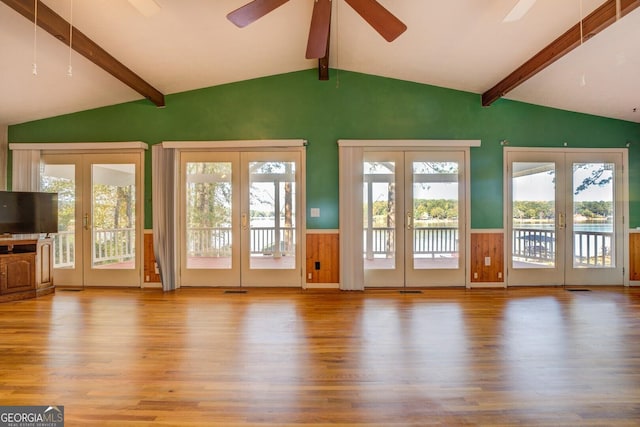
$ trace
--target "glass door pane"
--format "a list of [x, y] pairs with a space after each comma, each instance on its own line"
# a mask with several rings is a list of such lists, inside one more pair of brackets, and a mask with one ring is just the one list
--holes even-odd
[[186, 268], [191, 269], [232, 269], [232, 197], [233, 193], [232, 184], [232, 163], [228, 161], [221, 162], [187, 162], [185, 166], [186, 176]]
[[396, 186], [396, 163], [392, 161], [382, 161], [378, 162], [364, 161], [363, 201], [364, 247], [364, 269], [396, 269], [396, 219], [397, 215]]
[[613, 182], [615, 167], [614, 163], [573, 163], [573, 240], [573, 268], [611, 268], [616, 266], [616, 258], [614, 225], [615, 211]]
[[83, 248], [83, 241], [84, 231], [82, 224], [83, 176], [83, 156], [76, 154], [44, 154], [41, 158], [43, 164], [40, 179], [40, 183], [42, 191], [58, 193], [58, 222], [59, 232], [53, 238], [54, 267], [53, 272], [55, 285], [61, 287], [72, 287], [79, 288], [84, 286], [83, 268], [85, 260]]
[[53, 238], [54, 244], [53, 248], [55, 269], [76, 269], [76, 234], [76, 168], [75, 164], [49, 164], [45, 163], [43, 171], [41, 175], [41, 191], [48, 192], [58, 193], [58, 232]]
[[86, 260], [83, 264], [85, 286], [130, 286], [139, 287], [142, 279], [142, 265], [141, 258], [143, 228], [142, 223], [142, 174], [143, 152], [138, 153], [106, 154], [93, 154], [83, 155], [84, 194], [80, 227], [83, 231], [83, 251]]
[[240, 213], [240, 154], [236, 152], [183, 152], [180, 156], [180, 210], [181, 214], [180, 237], [180, 270], [181, 286], [223, 286], [236, 287], [240, 286], [240, 252], [241, 248], [239, 223]]
[[363, 223], [363, 258], [365, 287], [405, 287], [404, 228], [405, 215], [404, 206], [404, 152], [365, 152], [363, 167], [363, 203], [362, 207]]
[[295, 162], [279, 161], [260, 161], [258, 162], [249, 162], [249, 215], [242, 218], [243, 228], [247, 229], [249, 233], [250, 269], [296, 269], [296, 184], [295, 180], [296, 166]]
[[413, 250], [412, 262], [414, 270], [427, 269], [459, 269], [459, 186], [458, 182], [459, 172], [459, 166], [458, 162], [442, 161], [423, 161], [412, 161], [412, 184], [413, 204], [411, 213]]
[[509, 254], [507, 261], [508, 285], [562, 285], [565, 280], [565, 251], [567, 216], [565, 212], [566, 196], [564, 191], [566, 178], [563, 153], [551, 151], [518, 151], [508, 151], [506, 156], [508, 174], [507, 189], [508, 201], [506, 244]]
[[134, 269], [136, 265], [136, 169], [135, 164], [119, 164], [95, 164], [91, 165], [92, 175], [92, 194], [91, 219], [85, 214], [85, 228], [91, 227], [92, 257], [92, 269]]
[[527, 269], [531, 268], [552, 269], [556, 267], [556, 189], [556, 162], [512, 162], [512, 233], [511, 260], [514, 269]]

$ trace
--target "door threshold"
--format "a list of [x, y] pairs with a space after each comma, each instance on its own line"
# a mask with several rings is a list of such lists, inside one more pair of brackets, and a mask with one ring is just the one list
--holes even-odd
[[404, 290], [399, 290], [399, 293], [404, 294], [421, 294], [423, 293], [422, 290], [414, 290], [402, 289]]
[[223, 294], [246, 294], [247, 292], [247, 290], [243, 290], [237, 289], [239, 290], [224, 290]]

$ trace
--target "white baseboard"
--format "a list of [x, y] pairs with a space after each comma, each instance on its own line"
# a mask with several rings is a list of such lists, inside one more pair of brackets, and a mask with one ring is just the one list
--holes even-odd
[[141, 287], [143, 289], [149, 288], [152, 289], [162, 289], [162, 283], [158, 282], [144, 282]]
[[506, 283], [504, 282], [472, 282], [467, 285], [468, 290], [469, 289], [478, 288], [506, 288]]
[[339, 284], [337, 283], [306, 283], [304, 287], [304, 289], [339, 289]]

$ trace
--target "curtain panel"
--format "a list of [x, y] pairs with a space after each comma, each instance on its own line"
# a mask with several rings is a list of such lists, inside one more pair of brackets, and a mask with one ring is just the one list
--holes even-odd
[[364, 290], [363, 238], [363, 214], [352, 215], [353, 212], [362, 212], [362, 202], [363, 147], [339, 144], [339, 181], [340, 193], [339, 200], [340, 260], [340, 290]]
[[176, 207], [177, 201], [175, 196], [176, 186], [176, 149], [163, 147], [162, 144], [152, 145], [152, 198], [154, 255], [159, 268], [163, 291], [171, 291], [177, 288], [177, 276], [176, 253], [174, 249], [177, 243], [176, 232]]
[[40, 191], [41, 150], [13, 150], [12, 173], [12, 191]]

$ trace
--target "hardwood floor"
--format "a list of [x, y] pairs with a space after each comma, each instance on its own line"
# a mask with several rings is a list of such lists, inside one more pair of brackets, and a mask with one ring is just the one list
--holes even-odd
[[424, 290], [422, 294], [403, 294], [389, 290], [357, 292], [250, 289], [247, 294], [225, 293], [219, 289], [186, 289], [164, 294], [157, 290], [90, 289], [78, 292], [58, 290], [52, 297], [0, 304], [0, 405], [65, 405], [66, 426], [193, 425], [364, 425], [396, 426], [415, 425], [478, 425], [623, 426], [640, 425], [640, 289], [607, 288], [576, 292], [555, 288], [501, 290]]

